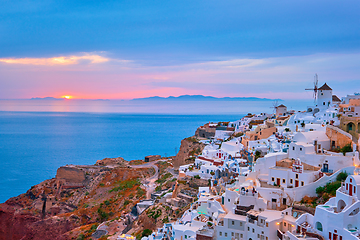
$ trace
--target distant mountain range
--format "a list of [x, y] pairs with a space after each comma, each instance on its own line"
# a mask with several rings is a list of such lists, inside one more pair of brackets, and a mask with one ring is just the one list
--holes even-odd
[[34, 97], [36, 98], [32, 98], [29, 100], [64, 100], [64, 98], [60, 98], [48, 97], [42, 97], [44, 98], [38, 97]]
[[195, 95], [183, 95], [176, 97], [172, 96], [166, 97], [161, 97], [157, 96], [144, 98], [138, 98], [132, 99], [133, 101], [144, 100], [162, 100], [181, 101], [275, 101], [273, 100], [283, 101], [280, 99], [270, 99], [266, 98], [248, 97], [224, 97], [220, 98], [211, 96]]
[[[270, 99], [266, 98], [248, 97], [224, 97], [220, 98], [211, 96], [195, 95], [183, 95], [176, 97], [172, 96], [166, 97], [161, 97], [157, 96], [144, 98], [135, 98], [129, 101], [272, 101], [276, 100], [279, 101], [283, 101], [280, 99]], [[66, 100], [65, 98], [43, 97], [44, 98], [36, 97], [34, 98], [29, 99], [32, 100]], [[88, 99], [86, 100], [95, 101], [110, 101], [112, 100], [106, 99]], [[80, 100], [82, 99], [77, 99]]]

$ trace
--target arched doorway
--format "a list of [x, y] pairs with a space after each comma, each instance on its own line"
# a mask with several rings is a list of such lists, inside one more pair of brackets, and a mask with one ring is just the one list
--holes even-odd
[[352, 131], [356, 130], [355, 129], [355, 125], [351, 122], [350, 121], [347, 125], [347, 129], [346, 127], [347, 131], [347, 132]]
[[340, 212], [346, 207], [346, 203], [342, 200], [339, 200], [337, 204], [337, 211]]

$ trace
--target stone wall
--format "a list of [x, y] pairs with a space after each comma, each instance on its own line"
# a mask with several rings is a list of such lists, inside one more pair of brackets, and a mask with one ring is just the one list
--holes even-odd
[[56, 179], [61, 180], [65, 180], [65, 182], [70, 183], [81, 183], [85, 181], [85, 172], [77, 168], [71, 167], [61, 167], [57, 169]]
[[326, 135], [329, 137], [330, 141], [330, 145], [332, 149], [335, 148], [341, 148], [348, 144], [351, 144], [352, 146], [352, 136], [348, 133], [336, 127], [332, 126], [327, 126], [326, 131]]

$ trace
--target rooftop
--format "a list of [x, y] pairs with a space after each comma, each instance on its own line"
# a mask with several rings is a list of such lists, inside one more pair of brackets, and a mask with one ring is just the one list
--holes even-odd
[[333, 90], [325, 83], [322, 87], [318, 88], [318, 90]]

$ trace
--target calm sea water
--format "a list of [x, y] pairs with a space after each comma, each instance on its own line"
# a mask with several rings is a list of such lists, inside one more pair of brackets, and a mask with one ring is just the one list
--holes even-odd
[[32, 186], [46, 179], [54, 177], [58, 167], [68, 164], [93, 164], [98, 160], [107, 157], [122, 157], [127, 160], [140, 159], [147, 155], [154, 154], [160, 154], [166, 156], [174, 155], [180, 146], [180, 142], [183, 138], [193, 135], [198, 126], [210, 121], [233, 121], [239, 119], [247, 112], [261, 112], [270, 110], [271, 102], [217, 102], [153, 103], [140, 103], [97, 101], [81, 101], [77, 103], [73, 101], [13, 100], [0, 100], [0, 203], [11, 197], [16, 196], [24, 192]]

